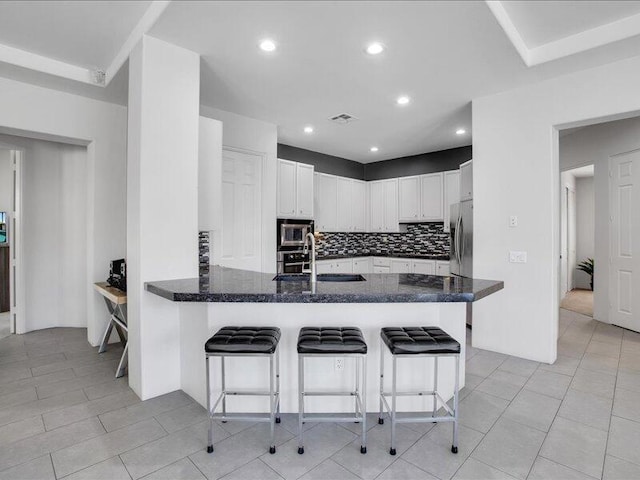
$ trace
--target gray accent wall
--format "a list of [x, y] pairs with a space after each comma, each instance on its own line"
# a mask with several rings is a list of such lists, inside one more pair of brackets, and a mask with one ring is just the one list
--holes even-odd
[[277, 157], [279, 158], [307, 164], [314, 165], [316, 172], [331, 174], [339, 176], [357, 179], [364, 180], [364, 164], [350, 160], [296, 147], [278, 143], [277, 148]]
[[277, 152], [278, 158], [314, 165], [316, 171], [319, 172], [368, 181], [432, 173], [457, 169], [460, 164], [472, 159], [472, 146], [467, 146], [366, 164], [364, 164], [343, 158], [278, 143]]
[[389, 160], [371, 163], [364, 165], [365, 173], [365, 180], [369, 181], [439, 172], [458, 169], [460, 164], [472, 159], [472, 146], [465, 146], [456, 148], [405, 157]]

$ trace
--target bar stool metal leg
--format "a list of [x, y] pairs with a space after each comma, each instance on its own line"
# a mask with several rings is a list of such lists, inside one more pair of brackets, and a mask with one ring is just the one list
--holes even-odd
[[[225, 371], [225, 358], [226, 357], [222, 356], [220, 357], [221, 361], [221, 376], [222, 400], [222, 410], [223, 416], [226, 416], [227, 412], [226, 411], [226, 389], [225, 376], [226, 378]], [[223, 420], [222, 423], [226, 423], [226, 420]]]
[[270, 436], [271, 440], [269, 452], [273, 455], [276, 451], [275, 442], [275, 419], [276, 399], [274, 395], [275, 374], [274, 355], [275, 354], [271, 354], [269, 358], [269, 374], [270, 372], [269, 384], [270, 392], [269, 390], [270, 410]]
[[280, 357], [279, 348], [276, 351], [276, 394], [277, 398], [276, 413], [275, 423], [281, 423], [280, 412]]
[[298, 383], [299, 387], [298, 396], [298, 412], [299, 410], [298, 419], [298, 454], [304, 454], [303, 439], [303, 428], [304, 406], [304, 357], [299, 354], [298, 363]]
[[380, 380], [379, 403], [379, 411], [378, 424], [384, 424], [383, 411], [383, 405], [384, 383], [384, 352], [385, 346], [381, 338], [380, 341]]
[[361, 453], [365, 455], [367, 451], [366, 444], [366, 433], [367, 429], [366, 424], [366, 417], [367, 413], [366, 406], [367, 406], [366, 395], [367, 388], [366, 381], [366, 355], [363, 354], [361, 364], [362, 362], [362, 392], [361, 396], [362, 400], [361, 412], [362, 416], [362, 434]]
[[459, 376], [459, 371], [460, 355], [456, 355], [455, 360], [456, 363], [455, 370], [454, 401], [453, 410], [454, 410], [453, 433], [453, 442], [451, 450], [454, 454], [458, 454], [458, 416]]
[[396, 452], [395, 444], [396, 424], [396, 408], [397, 386], [397, 359], [394, 354], [392, 357], [392, 401], [391, 424], [391, 441], [390, 454], [395, 456]]
[[206, 377], [207, 399], [207, 408], [209, 420], [208, 435], [208, 441], [207, 452], [212, 454], [213, 450], [213, 420], [211, 408], [211, 393], [210, 370], [210, 357], [206, 355]]

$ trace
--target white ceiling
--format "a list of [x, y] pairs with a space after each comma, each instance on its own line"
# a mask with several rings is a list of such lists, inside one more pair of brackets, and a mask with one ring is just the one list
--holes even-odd
[[522, 37], [527, 47], [534, 48], [607, 24], [635, 15], [640, 13], [640, 2], [628, 1], [578, 1], [574, 0], [568, 1], [556, 0], [552, 1], [503, 1], [503, 5]]
[[[108, 69], [138, 34], [146, 33], [202, 54], [201, 104], [278, 124], [280, 142], [366, 163], [471, 144], [470, 133], [459, 137], [454, 133], [459, 127], [471, 131], [471, 99], [640, 54], [640, 35], [631, 35], [633, 28], [626, 28], [625, 38], [597, 43], [586, 51], [558, 48], [550, 58], [538, 54], [532, 63], [524, 57], [611, 21], [629, 20], [640, 11], [640, 2], [486, 2], [445, 1], [307, 2], [263, 1], [196, 2], [186, 1], [162, 2], [70, 2], [48, 1], [33, 5], [22, 2], [0, 2], [0, 43], [90, 69]], [[9, 64], [0, 47], [0, 75], [123, 104], [127, 96], [126, 67], [105, 87], [90, 85]], [[379, 57], [369, 57], [363, 51], [367, 41], [381, 40], [387, 48]], [[326, 118], [345, 111], [360, 119], [348, 125], [333, 125]], [[257, 43], [267, 36], [278, 42], [278, 49], [270, 55], [258, 50]], [[413, 101], [403, 108], [394, 103], [397, 95], [408, 94]], [[301, 129], [311, 123], [316, 131], [306, 136]], [[159, 19], [144, 20], [155, 7]], [[372, 145], [380, 147], [375, 155], [368, 151]]]
[[594, 165], [589, 165], [585, 166], [566, 171], [576, 178], [586, 178], [593, 177], [594, 175]]

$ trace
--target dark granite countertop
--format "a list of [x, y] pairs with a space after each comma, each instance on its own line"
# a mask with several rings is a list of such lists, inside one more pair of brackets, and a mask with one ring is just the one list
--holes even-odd
[[318, 261], [324, 260], [341, 259], [353, 258], [370, 257], [399, 258], [406, 258], [430, 260], [449, 261], [451, 256], [447, 255], [421, 254], [398, 253], [396, 252], [393, 253], [381, 252], [370, 252], [368, 253], [354, 253], [334, 254], [321, 256], [317, 256]]
[[292, 281], [273, 281], [274, 274], [263, 273], [220, 267], [211, 267], [209, 274], [196, 278], [148, 282], [144, 284], [147, 291], [173, 301], [188, 302], [240, 302], [263, 303], [401, 303], [424, 302], [472, 302], [503, 289], [504, 285], [503, 281], [498, 281], [415, 274], [363, 274], [366, 281], [354, 282], [318, 282], [313, 293], [308, 279]]

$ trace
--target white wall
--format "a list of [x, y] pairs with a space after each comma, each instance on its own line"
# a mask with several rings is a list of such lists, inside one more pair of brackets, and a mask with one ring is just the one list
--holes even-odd
[[0, 149], [0, 212], [10, 212], [12, 208], [13, 174], [11, 156], [11, 151], [7, 149]]
[[[595, 211], [594, 178], [592, 177], [576, 178], [576, 195], [577, 225], [576, 244], [577, 260], [578, 264], [587, 259], [594, 257], [595, 247]], [[582, 271], [576, 270], [574, 277], [575, 281], [575, 288], [590, 289], [590, 276]]]
[[[201, 106], [200, 112], [201, 116], [223, 121], [223, 147], [231, 147], [254, 152], [264, 155], [262, 195], [262, 265], [260, 271], [275, 273], [276, 269], [276, 188], [277, 162], [277, 126], [272, 124], [205, 106]], [[219, 253], [216, 249], [216, 241], [214, 236], [212, 260], [216, 259]]]
[[[504, 280], [506, 289], [474, 304], [473, 346], [545, 362], [555, 362], [557, 349], [559, 258], [559, 162], [557, 126], [576, 126], [592, 123], [594, 118], [630, 116], [640, 109], [640, 56], [479, 99], [473, 101], [474, 175], [474, 277]], [[510, 250], [528, 251], [528, 264], [513, 264], [508, 262]], [[519, 215], [518, 228], [508, 228], [509, 215]]]
[[594, 252], [593, 257], [595, 262], [594, 291], [594, 318], [604, 322], [608, 322], [609, 312], [608, 286], [609, 272], [609, 226], [608, 222], [609, 214], [609, 156], [615, 154], [640, 148], [640, 117], [623, 119], [589, 126], [561, 138], [560, 143], [560, 168], [564, 170], [581, 166], [594, 164], [594, 227], [595, 231], [594, 240]]
[[85, 182], [87, 194], [85, 200], [88, 221], [86, 230], [87, 248], [85, 267], [87, 282], [76, 295], [84, 295], [88, 306], [86, 312], [89, 342], [97, 346], [109, 317], [102, 299], [93, 290], [91, 282], [103, 281], [108, 277], [109, 260], [124, 257], [126, 250], [126, 108], [121, 106], [11, 80], [0, 77], [0, 133], [82, 144], [88, 145]]

